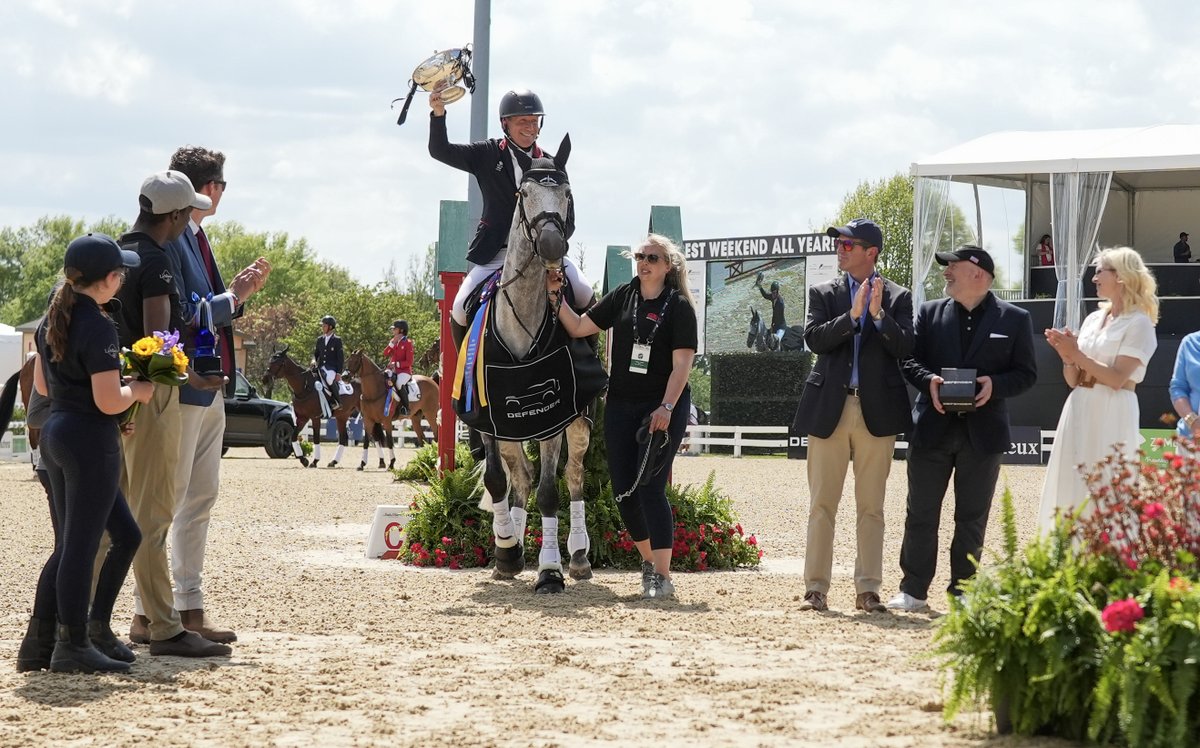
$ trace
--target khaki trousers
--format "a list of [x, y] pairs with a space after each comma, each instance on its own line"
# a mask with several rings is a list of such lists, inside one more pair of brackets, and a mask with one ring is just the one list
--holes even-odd
[[827, 438], [809, 437], [807, 457], [808, 479], [811, 499], [805, 558], [805, 574], [806, 590], [827, 594], [831, 583], [835, 521], [849, 463], [853, 460], [855, 497], [857, 512], [857, 552], [854, 576], [856, 593], [879, 592], [882, 585], [884, 526], [883, 508], [887, 481], [894, 453], [895, 435], [882, 437], [872, 435], [864, 422], [859, 397], [847, 395], [841, 418], [834, 432]]
[[180, 447], [181, 421], [177, 388], [156, 383], [152, 401], [141, 406], [136, 416], [134, 433], [124, 439], [125, 493], [131, 510], [144, 538], [133, 560], [135, 595], [140, 601], [137, 607], [150, 619], [150, 637], [155, 640], [168, 639], [183, 632], [180, 616], [173, 604], [173, 595], [165, 543], [175, 512], [175, 476]]
[[224, 398], [219, 392], [209, 406], [181, 404], [182, 435], [180, 442], [180, 456], [175, 476], [176, 509], [171, 534], [172, 575], [174, 580], [174, 605], [179, 611], [204, 608], [201, 584], [210, 514], [218, 494], [222, 446], [225, 423]]

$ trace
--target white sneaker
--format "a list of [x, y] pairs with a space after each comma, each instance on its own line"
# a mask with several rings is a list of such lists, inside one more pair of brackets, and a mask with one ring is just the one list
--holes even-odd
[[908, 612], [919, 612], [928, 610], [927, 600], [915, 598], [907, 593], [901, 592], [887, 602], [886, 608], [893, 610], [898, 610]]
[[675, 589], [671, 580], [658, 573], [653, 573], [650, 588], [643, 595], [643, 599], [669, 599], [674, 597], [675, 593]]

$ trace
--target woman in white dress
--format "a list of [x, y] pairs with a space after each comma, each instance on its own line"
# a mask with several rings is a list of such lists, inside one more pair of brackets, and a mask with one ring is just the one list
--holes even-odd
[[1046, 339], [1062, 360], [1064, 379], [1073, 389], [1066, 402], [1057, 427], [1040, 506], [1039, 525], [1042, 532], [1053, 527], [1056, 512], [1081, 505], [1089, 497], [1080, 465], [1089, 470], [1119, 447], [1124, 454], [1135, 456], [1140, 445], [1139, 408], [1134, 386], [1144, 378], [1146, 366], [1158, 345], [1154, 327], [1159, 315], [1155, 281], [1138, 253], [1128, 247], [1104, 250], [1096, 260], [1094, 280], [1101, 307], [1085, 319], [1077, 337], [1068, 329], [1046, 329]]

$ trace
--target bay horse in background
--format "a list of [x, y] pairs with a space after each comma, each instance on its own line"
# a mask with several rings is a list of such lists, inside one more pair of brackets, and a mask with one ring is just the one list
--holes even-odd
[[[519, 151], [513, 151], [524, 171], [508, 241], [508, 247], [495, 298], [491, 301], [495, 332], [508, 351], [530, 351], [547, 315], [554, 313], [546, 298], [546, 270], [560, 268], [567, 251], [567, 222], [572, 215], [571, 194], [563, 170], [570, 152], [570, 141], [567, 135], [553, 160], [546, 158], [530, 159]], [[559, 505], [557, 470], [564, 433], [568, 443], [566, 477], [571, 503], [568, 543], [570, 577], [577, 579], [592, 578], [583, 496], [584, 473], [583, 460], [590, 441], [590, 424], [581, 416], [570, 423], [563, 432], [538, 442], [540, 473], [536, 496], [544, 526], [535, 593], [562, 593], [565, 589], [557, 531], [546, 532], [547, 525], [556, 528]], [[495, 579], [513, 578], [524, 569], [524, 540], [527, 513], [525, 507], [532, 488], [532, 465], [522, 442], [502, 440], [480, 431], [485, 451], [484, 494], [479, 507], [493, 513]], [[504, 393], [490, 392], [489, 399], [503, 399]]]
[[427, 349], [417, 361], [415, 368], [427, 373], [431, 380], [440, 385], [441, 350], [440, 337], [434, 339], [434, 343]]
[[[34, 362], [37, 360], [35, 354], [31, 352], [27, 356], [20, 369], [9, 377], [0, 396], [0, 435], [8, 431], [15, 408], [17, 395], [20, 395], [23, 409], [27, 415], [34, 386]], [[26, 423], [26, 433], [33, 465], [36, 470], [40, 429], [30, 428]]]
[[[304, 369], [288, 355], [288, 349], [286, 345], [282, 350], [275, 352], [270, 359], [264, 383], [269, 388], [274, 378], [282, 378], [286, 380], [293, 394], [292, 406], [296, 416], [296, 429], [293, 444], [293, 451], [303, 466], [317, 468], [321, 455], [322, 410], [317, 388], [318, 374], [314, 368]], [[338, 428], [338, 449], [328, 467], [336, 467], [349, 440], [347, 422], [359, 405], [362, 390], [355, 384], [352, 394], [339, 394], [339, 407], [331, 411]], [[299, 440], [301, 432], [307, 423], [312, 425], [314, 451], [311, 462], [304, 454]]]
[[746, 348], [751, 348], [758, 352], [763, 352], [777, 349], [779, 341], [769, 331], [763, 319], [752, 305], [750, 309], [751, 314], [746, 343]]
[[[395, 468], [395, 457], [392, 427], [393, 421], [410, 418], [419, 447], [426, 443], [422, 418], [429, 423], [431, 432], [436, 434], [436, 416], [440, 398], [439, 386], [431, 378], [421, 375], [414, 375], [411, 381], [415, 381], [420, 391], [420, 398], [409, 403], [409, 416], [403, 416], [398, 413], [400, 402], [393, 392], [391, 408], [385, 413], [389, 388], [385, 374], [361, 349], [357, 349], [347, 358], [346, 369], [351, 376], [357, 378], [361, 389], [359, 408], [364, 424], [363, 454], [358, 470], [364, 470], [367, 462], [370, 441], [373, 437], [376, 441], [379, 468]], [[388, 449], [390, 460], [385, 466], [382, 450], [384, 446]]]

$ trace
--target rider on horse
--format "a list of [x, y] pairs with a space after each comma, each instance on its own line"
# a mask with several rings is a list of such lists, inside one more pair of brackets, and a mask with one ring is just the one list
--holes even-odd
[[337, 323], [336, 319], [331, 315], [326, 315], [321, 319], [322, 335], [317, 338], [313, 359], [319, 373], [319, 380], [322, 385], [331, 410], [337, 410], [340, 406], [337, 383], [345, 364], [343, 347], [341, 338], [334, 333]]
[[408, 415], [407, 384], [411, 380], [414, 356], [412, 343], [408, 337], [408, 323], [404, 320], [397, 320], [392, 324], [393, 336], [384, 349], [383, 356], [386, 363], [385, 376], [389, 386], [394, 389], [400, 400], [401, 406], [399, 412], [403, 415]]
[[770, 333], [776, 340], [775, 348], [779, 348], [787, 328], [785, 317], [785, 304], [780, 292], [780, 284], [776, 281], [772, 281], [769, 294], [762, 286], [763, 273], [759, 272], [755, 284], [763, 298], [772, 302], [772, 317], [769, 329]]
[[[466, 304], [473, 291], [504, 264], [508, 238], [517, 201], [516, 196], [523, 172], [514, 152], [518, 151], [531, 158], [552, 158], [535, 143], [544, 118], [544, 108], [539, 97], [530, 90], [508, 91], [500, 100], [499, 117], [505, 137], [466, 144], [451, 144], [447, 137], [445, 107], [439, 93], [435, 92], [430, 97], [431, 108], [429, 152], [436, 160], [474, 175], [483, 197], [482, 215], [467, 255], [469, 271], [454, 301], [451, 327], [456, 347], [460, 345], [468, 322]], [[563, 265], [574, 294], [573, 306], [585, 309], [592, 301], [591, 284], [571, 261], [564, 256]], [[567, 238], [574, 227], [574, 218], [572, 214], [567, 219]]]

